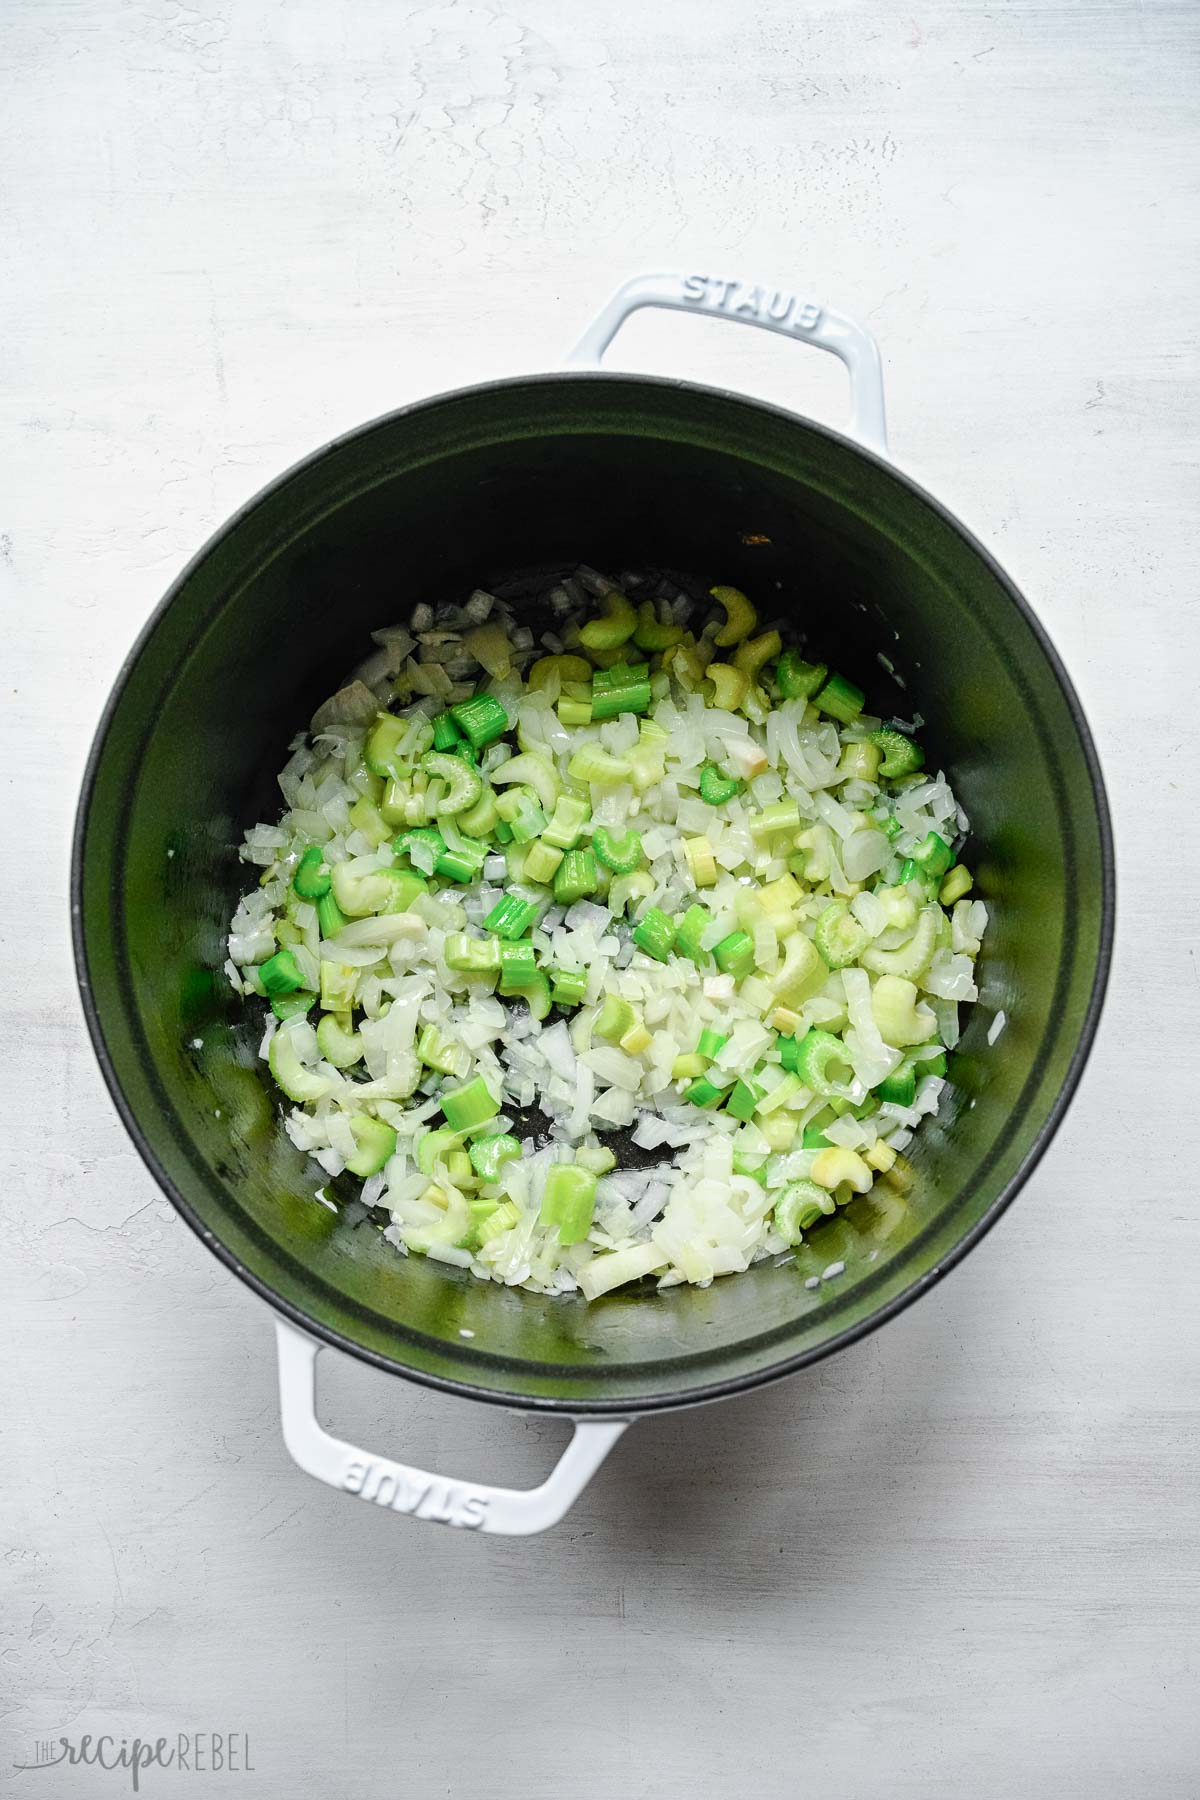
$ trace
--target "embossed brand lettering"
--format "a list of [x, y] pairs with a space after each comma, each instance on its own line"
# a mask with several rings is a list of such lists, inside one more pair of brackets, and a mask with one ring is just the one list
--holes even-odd
[[479, 1529], [483, 1524], [488, 1505], [488, 1497], [455, 1484], [428, 1478], [419, 1482], [408, 1480], [401, 1470], [354, 1460], [346, 1464], [341, 1483], [343, 1489], [374, 1504], [409, 1515], [466, 1529]]
[[746, 287], [736, 281], [699, 274], [685, 276], [682, 286], [682, 298], [691, 305], [753, 318], [761, 322], [784, 327], [796, 332], [809, 332], [819, 326], [823, 310], [813, 302], [802, 301], [782, 290], [765, 290], [759, 286]]

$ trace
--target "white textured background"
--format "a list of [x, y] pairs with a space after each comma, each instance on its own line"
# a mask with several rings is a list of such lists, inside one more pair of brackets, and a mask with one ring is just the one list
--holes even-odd
[[[1198, 16], [1193, 3], [724, 0], [539, 0], [419, 7], [382, 0], [9, 0], [2, 12], [0, 390], [4, 421], [3, 576], [3, 1218], [0, 1779], [47, 1800], [127, 1791], [121, 1775], [11, 1772], [43, 1735], [248, 1730], [261, 1795], [733, 1800], [1164, 1800], [1200, 1794], [1200, 1238], [1196, 1193], [1196, 832]], [[896, 453], [983, 534], [1034, 599], [1083, 691], [1113, 786], [1123, 889], [1112, 1001], [1081, 1099], [1026, 1194], [963, 1268], [901, 1321], [808, 1376], [730, 1404], [637, 1427], [563, 1528], [530, 1543], [449, 1534], [353, 1504], [295, 1472], [279, 1443], [269, 1319], [159, 1201], [109, 1107], [83, 1036], [65, 941], [68, 824], [92, 724], [131, 637], [193, 547], [266, 478], [340, 429], [422, 392], [546, 365], [626, 272], [671, 263], [778, 278], [865, 316], [883, 340]], [[343, 1366], [327, 1378], [329, 1415], [381, 1447], [516, 1481], [548, 1468], [561, 1428], [494, 1415]], [[760, 334], [644, 315], [621, 342], [623, 361], [716, 379], [840, 417], [838, 371]], [[147, 1776], [144, 1793], [217, 1792], [221, 1778]]]

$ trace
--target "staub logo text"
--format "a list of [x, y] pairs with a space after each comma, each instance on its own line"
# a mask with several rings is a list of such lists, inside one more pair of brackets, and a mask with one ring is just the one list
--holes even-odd
[[460, 1484], [422, 1475], [416, 1476], [395, 1468], [351, 1459], [343, 1473], [341, 1486], [347, 1491], [373, 1503], [399, 1512], [465, 1529], [479, 1529], [483, 1524], [489, 1497]]
[[819, 306], [780, 289], [772, 289], [706, 275], [692, 274], [683, 279], [683, 299], [695, 306], [754, 319], [781, 329], [802, 333], [814, 330], [820, 323], [822, 310]]

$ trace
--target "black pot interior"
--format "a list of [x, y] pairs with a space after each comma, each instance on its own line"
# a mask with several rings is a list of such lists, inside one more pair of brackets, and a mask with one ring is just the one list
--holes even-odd
[[[1090, 1042], [1107, 962], [1112, 900], [1107, 818], [1086, 727], [1051, 649], [1009, 582], [965, 532], [903, 476], [819, 427], [729, 395], [641, 378], [570, 376], [499, 384], [416, 406], [343, 439], [284, 477], [217, 536], [181, 579], [133, 654], [97, 742], [78, 825], [76, 924], [85, 1002], [107, 1075], [144, 1155], [185, 1216], [238, 1272], [314, 1332], [397, 1370], [486, 1397], [587, 1411], [692, 1400], [809, 1360], [875, 1323], [933, 1279], [992, 1221], [1046, 1140]], [[336, 1216], [313, 1198], [320, 1178], [277, 1129], [279, 1098], [254, 1054], [262, 1020], [238, 1004], [220, 975], [228, 916], [249, 875], [235, 852], [245, 825], [280, 809], [273, 775], [314, 706], [365, 652], [368, 630], [479, 586], [535, 597], [553, 575], [582, 561], [604, 569], [664, 567], [699, 583], [732, 582], [867, 689], [869, 710], [909, 719], [919, 710], [930, 764], [946, 768], [973, 823], [968, 859], [992, 917], [979, 968], [980, 995], [951, 1064], [953, 1092], [913, 1145], [917, 1182], [904, 1202], [881, 1186], [821, 1229], [791, 1266], [762, 1265], [705, 1289], [613, 1296], [595, 1305], [507, 1290], [391, 1250], [358, 1206]], [[804, 1280], [838, 1260], [846, 1273], [811, 1290]], [[1008, 1028], [990, 1047], [986, 1029], [1002, 1007]], [[896, 665], [902, 689], [875, 658], [880, 650]]]

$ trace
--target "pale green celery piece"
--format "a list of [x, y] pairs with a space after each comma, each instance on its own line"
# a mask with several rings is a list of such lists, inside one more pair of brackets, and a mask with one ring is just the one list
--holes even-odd
[[912, 981], [927, 972], [938, 944], [939, 921], [945, 916], [937, 904], [922, 908], [912, 937], [897, 949], [884, 950], [873, 944], [863, 951], [860, 959], [862, 966], [874, 973], [900, 976]]
[[268, 1065], [277, 1084], [289, 1098], [303, 1105], [314, 1104], [331, 1092], [333, 1085], [331, 1079], [305, 1066], [300, 1057], [294, 1032], [285, 1024], [275, 1032], [268, 1048]]
[[316, 1027], [317, 1042], [323, 1058], [335, 1067], [340, 1069], [349, 1067], [360, 1061], [364, 1053], [363, 1041], [360, 1033], [343, 1025], [335, 1015], [327, 1013], [319, 1021]]
[[562, 788], [554, 763], [549, 755], [538, 752], [525, 752], [511, 758], [494, 771], [491, 778], [494, 786], [522, 783], [532, 789], [546, 813], [552, 812]]

